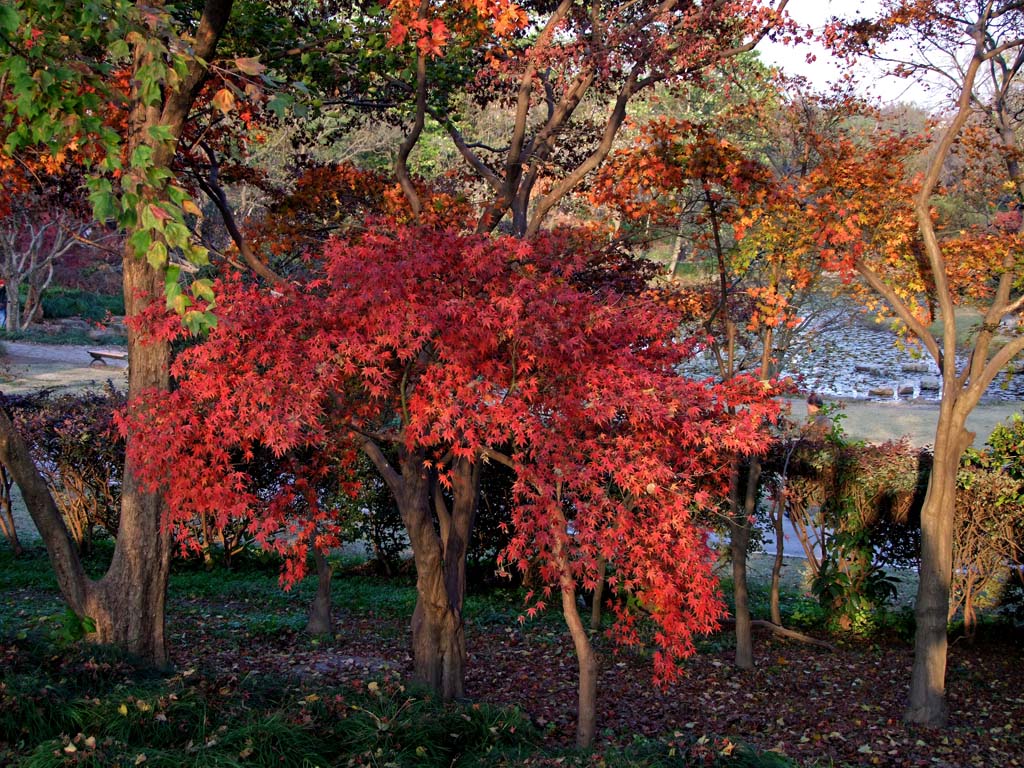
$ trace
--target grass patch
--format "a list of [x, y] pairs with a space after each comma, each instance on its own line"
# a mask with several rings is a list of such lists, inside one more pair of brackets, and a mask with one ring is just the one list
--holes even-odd
[[127, 344], [126, 338], [118, 333], [102, 334], [95, 338], [85, 331], [73, 330], [64, 330], [58, 333], [49, 332], [33, 328], [22, 331], [0, 331], [0, 339], [11, 341], [20, 341], [56, 345], [95, 346], [112, 346], [121, 347]]

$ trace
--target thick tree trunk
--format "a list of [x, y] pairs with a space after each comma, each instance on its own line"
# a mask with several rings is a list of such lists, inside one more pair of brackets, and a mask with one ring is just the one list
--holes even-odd
[[[135, 480], [134, 465], [129, 462], [125, 467], [120, 520], [113, 559], [107, 573], [90, 592], [86, 614], [96, 622], [96, 640], [116, 644], [157, 667], [166, 667], [169, 662], [165, 633], [165, 605], [173, 539], [165, 520], [166, 508], [161, 494], [144, 491]], [[140, 332], [129, 328], [128, 346], [129, 364], [129, 403], [147, 393], [169, 391], [170, 349], [168, 343], [140, 337]], [[162, 300], [164, 280], [163, 271], [155, 269], [144, 259], [129, 251], [124, 258], [123, 282], [127, 314], [131, 318], [144, 312], [150, 300]], [[129, 445], [135, 438], [129, 433], [126, 439]]]
[[463, 606], [466, 578], [466, 553], [475, 515], [480, 464], [457, 459], [452, 469], [453, 508], [449, 514], [442, 499], [435, 496], [435, 508], [438, 518], [436, 527], [431, 505], [431, 479], [424, 463], [426, 456], [419, 452], [403, 453], [398, 462], [400, 471], [396, 471], [372, 441], [365, 441], [364, 450], [381, 472], [394, 496], [409, 537], [417, 573], [417, 601], [412, 620], [412, 640], [414, 660], [414, 680], [447, 701], [463, 697], [466, 656], [463, 616]]
[[910, 697], [905, 717], [908, 722], [934, 727], [944, 726], [948, 715], [945, 696], [945, 681], [947, 654], [947, 622], [952, 570], [956, 482], [960, 458], [974, 436], [964, 430], [963, 419], [954, 418], [953, 407], [943, 405], [937, 430], [933, 466], [921, 515], [922, 541], [919, 587], [915, 607], [916, 628], [914, 665], [912, 671]]
[[333, 633], [333, 622], [331, 608], [331, 581], [333, 570], [325, 555], [319, 550], [314, 547], [313, 555], [318, 581], [318, 587], [317, 592], [311, 604], [306, 625], [306, 632], [311, 635], [325, 635]]

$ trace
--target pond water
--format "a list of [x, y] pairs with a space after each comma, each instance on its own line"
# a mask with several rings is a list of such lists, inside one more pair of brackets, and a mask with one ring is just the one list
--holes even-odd
[[[809, 330], [793, 351], [786, 373], [801, 376], [805, 388], [833, 397], [857, 399], [938, 401], [941, 396], [939, 371], [934, 361], [922, 350], [899, 345], [896, 334], [884, 327], [875, 326], [854, 306], [847, 312], [837, 315]], [[1024, 400], [1024, 371], [1015, 375], [1008, 372], [1000, 373], [987, 390], [985, 400]], [[958, 366], [962, 366], [966, 360], [958, 355]], [[1021, 371], [1019, 361], [1009, 367]]]
[[[806, 329], [792, 346], [782, 373], [800, 380], [801, 390], [817, 392], [825, 397], [858, 400], [897, 401], [901, 400], [938, 401], [941, 397], [941, 381], [936, 364], [923, 350], [899, 345], [897, 335], [884, 326], [877, 326], [853, 303], [828, 297], [819, 300], [830, 304], [829, 311], [821, 314], [821, 319]], [[1024, 361], [1019, 358], [1009, 366], [1020, 373], [1000, 373], [989, 387], [982, 401], [1024, 401]], [[699, 367], [711, 376], [711, 359], [700, 362]], [[965, 359], [958, 357], [958, 365], [962, 365]]]

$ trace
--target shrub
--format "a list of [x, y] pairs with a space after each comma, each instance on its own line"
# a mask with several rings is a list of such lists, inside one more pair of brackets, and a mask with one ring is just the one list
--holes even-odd
[[56, 396], [48, 392], [5, 398], [4, 405], [14, 414], [16, 425], [29, 445], [36, 465], [48, 485], [69, 532], [80, 549], [91, 550], [95, 528], [101, 528], [111, 536], [116, 536], [119, 519], [121, 482], [124, 460], [124, 444], [114, 425], [114, 414], [124, 403], [124, 395], [110, 387], [101, 393], [72, 394]]
[[95, 321], [101, 321], [109, 315], [125, 315], [123, 295], [104, 295], [76, 289], [58, 287], [51, 288], [44, 292], [42, 300], [43, 314], [45, 318], [57, 318], [80, 317]]

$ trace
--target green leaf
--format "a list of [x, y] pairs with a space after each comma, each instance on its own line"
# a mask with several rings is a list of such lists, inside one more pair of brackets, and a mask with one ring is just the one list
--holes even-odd
[[179, 284], [179, 279], [181, 270], [180, 266], [171, 263], [167, 268], [165, 275], [165, 285], [169, 291], [171, 285], [178, 286]]
[[268, 102], [267, 107], [279, 118], [283, 118], [295, 100], [290, 94], [282, 93], [278, 93]]
[[163, 242], [158, 240], [151, 243], [151, 245], [147, 253], [147, 261], [153, 266], [159, 268], [164, 266], [167, 262], [167, 249]]
[[169, 246], [177, 248], [184, 248], [189, 244], [191, 233], [189, 229], [182, 224], [175, 222], [167, 222], [163, 229], [165, 238]]
[[110, 219], [116, 219], [118, 212], [117, 202], [112, 190], [111, 182], [104, 178], [97, 178], [89, 181], [90, 193], [89, 197], [92, 205], [93, 214], [97, 221], [104, 222]]
[[170, 142], [174, 141], [174, 137], [171, 132], [170, 127], [164, 124], [159, 124], [149, 128], [149, 135], [152, 140], [160, 142]]
[[145, 145], [140, 145], [133, 151], [130, 163], [130, 167], [139, 169], [148, 168], [152, 163], [153, 148]]
[[204, 300], [208, 303], [212, 303], [216, 300], [212, 285], [212, 281], [206, 278], [202, 278], [194, 281], [191, 286], [192, 295], [198, 299]]
[[113, 59], [125, 59], [129, 57], [130, 51], [127, 41], [122, 39], [120, 40], [115, 40], [110, 46], [108, 50], [110, 55]]
[[149, 229], [139, 229], [130, 236], [129, 243], [137, 257], [148, 253], [152, 240]]
[[13, 36], [17, 32], [20, 21], [18, 13], [12, 8], [5, 5], [0, 5], [0, 29], [4, 34]]

